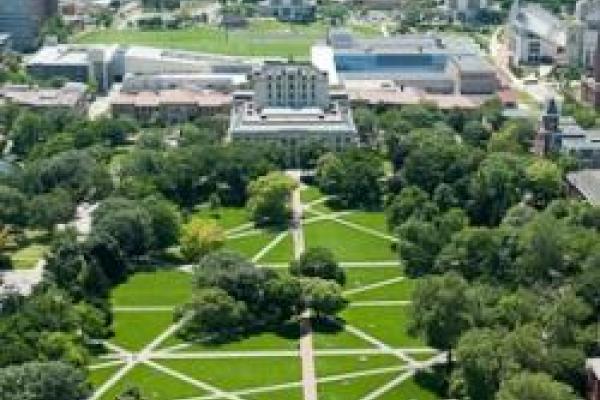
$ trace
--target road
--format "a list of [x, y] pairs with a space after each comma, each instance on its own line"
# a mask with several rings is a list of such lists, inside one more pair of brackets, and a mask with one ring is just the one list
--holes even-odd
[[[536, 84], [525, 84], [523, 80], [515, 76], [509, 68], [509, 51], [505, 43], [501, 42], [499, 36], [502, 30], [501, 26], [493, 32], [490, 42], [490, 53], [492, 60], [500, 71], [502, 80], [504, 84], [509, 86], [515, 90], [526, 93], [533, 98], [538, 105], [544, 105], [549, 98], [561, 99], [562, 97], [555, 87], [550, 82], [540, 81]], [[535, 110], [529, 107], [529, 112], [536, 113], [540, 110]], [[527, 109], [527, 104], [523, 106]]]

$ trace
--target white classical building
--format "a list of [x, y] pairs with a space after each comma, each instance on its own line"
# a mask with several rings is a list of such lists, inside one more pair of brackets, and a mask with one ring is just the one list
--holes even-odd
[[307, 63], [268, 63], [251, 75], [255, 90], [247, 91], [238, 91], [234, 95], [229, 131], [230, 141], [275, 143], [293, 152], [296, 148], [313, 143], [319, 143], [335, 151], [340, 151], [345, 148], [358, 145], [358, 138], [347, 96], [344, 92], [330, 90], [328, 74]]

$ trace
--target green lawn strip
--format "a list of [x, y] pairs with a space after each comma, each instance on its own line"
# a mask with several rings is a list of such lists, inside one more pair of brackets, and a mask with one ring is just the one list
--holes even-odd
[[407, 278], [397, 282], [348, 295], [348, 299], [352, 301], [372, 301], [387, 300], [396, 301], [394, 300], [403, 301], [407, 301], [411, 299], [411, 295], [415, 285], [415, 281]]
[[401, 267], [387, 266], [382, 267], [357, 267], [345, 268], [346, 282], [344, 286], [344, 290], [350, 290], [399, 277], [403, 275], [403, 271]]
[[381, 212], [353, 211], [351, 214], [344, 215], [339, 218], [385, 234], [390, 234], [387, 224], [385, 213]]
[[115, 365], [108, 367], [89, 370], [88, 375], [88, 380], [92, 386], [92, 387], [97, 388], [105, 382], [116, 373], [119, 369], [123, 367], [123, 364], [119, 365]]
[[300, 191], [301, 199], [301, 203], [306, 204], [312, 202], [321, 198], [325, 196], [317, 187], [313, 186], [306, 186], [306, 188]]
[[191, 282], [192, 278], [190, 274], [176, 270], [163, 270], [165, 269], [151, 272], [139, 272], [130, 277], [125, 283], [119, 285], [113, 290], [111, 298], [114, 306], [174, 306], [179, 305], [185, 302], [189, 299], [191, 292]]
[[197, 380], [208, 383], [223, 390], [234, 391], [293, 382], [301, 381], [301, 365], [299, 357], [236, 357], [232, 358], [192, 360], [160, 360], [159, 363], [167, 367], [187, 375]]
[[[398, 375], [393, 373], [386, 373], [384, 374], [372, 375], [345, 379], [340, 381], [328, 382], [324, 383], [322, 382], [318, 384], [318, 392], [320, 400], [360, 400], [368, 394], [381, 387]], [[397, 398], [394, 400], [414, 400], [409, 398]]]
[[190, 384], [165, 374], [145, 365], [137, 365], [130, 371], [102, 396], [100, 400], [113, 400], [121, 393], [128, 388], [135, 386], [141, 390], [145, 398], [152, 400], [168, 400], [184, 398], [197, 397], [209, 394], [205, 391]]
[[258, 262], [265, 263], [279, 263], [283, 262], [287, 263], [293, 259], [293, 243], [291, 235], [288, 232], [285, 236], [276, 246], [271, 249], [258, 260]]
[[11, 258], [14, 269], [27, 269], [34, 268], [40, 260], [45, 257], [49, 249], [49, 246], [43, 244], [33, 243], [29, 245], [11, 252], [7, 252]]
[[225, 244], [225, 248], [239, 253], [244, 256], [250, 259], [256, 255], [276, 237], [278, 233], [270, 231], [263, 231], [259, 233], [227, 240]]
[[[249, 336], [240, 340], [222, 344], [212, 344], [192, 343], [188, 346], [182, 348], [177, 351], [186, 352], [226, 351], [240, 351], [263, 350], [297, 350], [299, 331], [289, 332], [289, 336], [284, 336], [269, 332], [262, 333]], [[172, 336], [165, 341], [160, 347], [164, 349], [180, 344], [187, 343], [176, 336]]]
[[222, 228], [226, 230], [237, 228], [250, 222], [250, 217], [248, 212], [245, 208], [235, 207], [223, 207], [216, 210], [212, 210], [205, 206], [192, 214], [192, 218], [195, 217], [207, 219], [215, 219]]
[[318, 356], [315, 361], [316, 365], [316, 373], [319, 378], [335, 375], [339, 375], [373, 369], [400, 366], [404, 364], [401, 360], [394, 356], [390, 355], [353, 355], [349, 356]]
[[402, 347], [417, 347], [424, 346], [423, 341], [419, 338], [412, 336], [407, 332], [408, 326], [409, 308], [404, 306], [394, 307], [387, 306], [385, 307], [351, 307], [345, 310], [342, 315], [346, 322], [351, 325], [376, 338], [390, 346], [395, 348]]
[[276, 399], [289, 400], [303, 400], [303, 391], [300, 386], [292, 388], [283, 389], [261, 393], [251, 394], [247, 395], [243, 395], [243, 399], [248, 400], [272, 400]]
[[393, 389], [378, 397], [378, 400], [437, 400], [443, 398], [436, 394], [434, 386], [440, 384], [441, 380], [432, 374], [422, 373], [419, 375], [408, 379]]
[[329, 324], [313, 322], [313, 345], [315, 349], [337, 349], [341, 348], [350, 349], [358, 349], [373, 348], [372, 344], [332, 324]]
[[315, 247], [319, 246], [329, 248], [335, 255], [339, 261], [387, 261], [396, 259], [397, 255], [392, 250], [390, 241], [345, 226], [333, 221], [322, 221], [310, 224], [304, 227], [307, 248]]
[[77, 41], [84, 44], [96, 43], [103, 44], [110, 43], [128, 45], [139, 45], [222, 54], [246, 56], [286, 56], [309, 57], [310, 49], [319, 36], [324, 38], [325, 32], [310, 35], [306, 30], [300, 31], [296, 34], [282, 35], [278, 32], [271, 33], [246, 30], [229, 33], [222, 29], [211, 27], [195, 27], [173, 30], [155, 30], [149, 31], [127, 30], [100, 30], [80, 35]]
[[429, 352], [407, 352], [406, 354], [411, 358], [417, 361], [427, 361], [429, 360], [438, 354], [436, 351], [433, 350]]
[[329, 206], [325, 200], [324, 202], [320, 202], [316, 204], [310, 206], [310, 209], [315, 211], [318, 212], [327, 214], [339, 211], [342, 211]]
[[114, 337], [109, 341], [128, 350], [134, 351], [141, 350], [173, 323], [173, 312], [128, 312], [123, 312], [119, 311], [114, 313], [113, 322]]

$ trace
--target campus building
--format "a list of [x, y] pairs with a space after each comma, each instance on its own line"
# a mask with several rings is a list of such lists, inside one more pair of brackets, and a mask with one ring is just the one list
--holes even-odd
[[281, 21], [298, 22], [309, 22], [315, 20], [316, 10], [316, 0], [262, 0], [259, 4], [259, 8], [260, 12], [263, 16], [274, 17]]
[[571, 156], [578, 161], [578, 165], [582, 168], [600, 168], [600, 130], [596, 129], [584, 129], [576, 123], [572, 117], [561, 117], [556, 100], [550, 99], [547, 104], [545, 113], [541, 117], [540, 123], [534, 144], [534, 152], [539, 155], [562, 152]]
[[72, 81], [85, 82], [94, 81], [102, 92], [108, 90], [114, 82], [122, 82], [125, 76], [129, 74], [148, 77], [153, 75], [176, 74], [182, 75], [187, 74], [248, 75], [258, 64], [236, 57], [212, 55], [184, 51], [166, 50], [139, 46], [99, 45], [80, 46], [76, 45], [58, 45], [56, 46], [46, 46], [39, 50], [26, 64], [27, 71], [34, 77], [45, 79], [56, 77], [65, 77]]
[[57, 14], [58, 10], [58, 0], [0, 0], [0, 32], [10, 33], [12, 40], [13, 49], [19, 51], [30, 51], [36, 48], [39, 43], [39, 36], [41, 28], [45, 21], [50, 17]]
[[188, 122], [203, 116], [228, 115], [231, 104], [232, 96], [224, 93], [208, 90], [167, 89], [156, 91], [121, 91], [111, 102], [111, 112], [114, 117], [129, 117], [142, 123], [155, 122], [162, 122], [168, 124], [172, 124]]
[[[600, 400], [600, 358], [594, 358], [586, 360], [587, 380], [587, 395], [586, 400]], [[597, 180], [596, 183], [600, 182], [600, 180]], [[600, 200], [600, 196], [596, 198]]]
[[498, 85], [496, 70], [484, 59], [475, 43], [465, 38], [451, 38], [428, 34], [411, 34], [371, 39], [360, 39], [343, 30], [331, 31], [326, 45], [320, 44], [312, 48], [312, 62], [316, 66], [327, 71], [332, 84], [345, 84], [356, 87], [357, 82], [377, 81], [386, 82], [402, 90], [406, 87], [417, 88], [429, 93], [446, 94], [492, 94], [496, 92]]
[[234, 96], [229, 129], [229, 140], [236, 142], [255, 142], [276, 143], [287, 149], [294, 155], [297, 148], [312, 143], [319, 143], [335, 151], [358, 145], [358, 138], [347, 96], [344, 92], [330, 90], [328, 72], [320, 70], [309, 64], [268, 63], [252, 74], [253, 90], [236, 92]]
[[582, 66], [586, 68], [593, 67], [594, 57], [600, 26], [600, 0], [579, 0], [576, 5], [575, 13], [572, 18], [561, 19], [538, 4], [531, 3], [523, 4], [516, 0], [510, 11], [507, 27], [508, 44], [511, 55], [511, 65], [550, 63], [562, 65]]
[[480, 12], [488, 8], [488, 0], [445, 0], [443, 8], [449, 16], [454, 20], [465, 22], [475, 19]]
[[581, 99], [591, 105], [596, 109], [600, 109], [600, 31], [596, 34], [598, 38], [596, 42], [596, 48], [593, 59], [593, 67], [587, 70], [586, 74], [583, 75], [581, 82]]
[[81, 115], [87, 114], [88, 103], [86, 93], [86, 86], [82, 84], [72, 82], [59, 89], [37, 88], [24, 85], [8, 85], [0, 88], [0, 98], [4, 101], [19, 105], [35, 111], [56, 110], [60, 110], [72, 112]]

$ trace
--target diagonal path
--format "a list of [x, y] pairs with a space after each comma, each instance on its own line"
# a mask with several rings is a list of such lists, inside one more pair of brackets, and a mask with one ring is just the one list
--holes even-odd
[[396, 277], [392, 278], [382, 281], [377, 282], [367, 285], [348, 290], [344, 291], [344, 295], [350, 295], [367, 291], [386, 286], [405, 280], [407, 278], [400, 276], [402, 277]]

